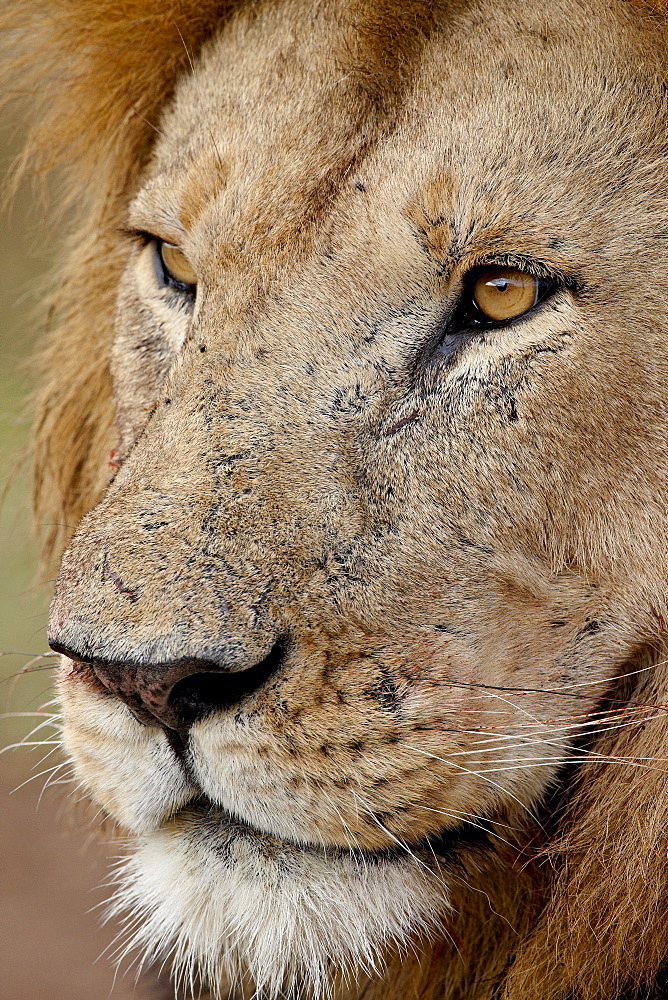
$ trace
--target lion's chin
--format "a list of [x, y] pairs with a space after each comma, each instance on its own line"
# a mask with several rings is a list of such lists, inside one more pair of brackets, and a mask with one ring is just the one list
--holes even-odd
[[176, 980], [202, 980], [220, 996], [226, 996], [231, 985], [249, 982], [265, 997], [321, 997], [329, 993], [334, 982], [368, 973], [380, 976], [388, 951], [405, 948], [411, 940], [432, 935], [448, 912], [448, 895], [441, 874], [418, 856], [409, 852], [368, 855], [358, 851], [333, 851], [279, 841], [237, 821], [222, 811], [195, 805], [182, 811], [162, 828], [136, 840], [134, 852], [117, 870], [118, 886], [109, 915], [123, 915], [128, 933], [121, 957], [139, 948], [147, 961], [173, 960]]

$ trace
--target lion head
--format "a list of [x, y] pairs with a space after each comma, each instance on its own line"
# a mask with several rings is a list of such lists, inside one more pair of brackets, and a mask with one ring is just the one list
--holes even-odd
[[78, 524], [63, 556], [49, 627], [50, 643], [64, 655], [59, 685], [67, 749], [83, 787], [132, 837], [114, 905], [130, 914], [129, 941], [157, 959], [173, 958], [176, 977], [200, 977], [216, 994], [506, 1000], [608, 1000], [655, 980], [666, 953], [666, 607], [668, 339], [666, 25], [659, 11], [629, 0], [470, 0], [262, 0], [233, 3], [69, 2], [50, 4], [14, 29], [59, 76], [34, 142], [37, 152], [69, 158], [69, 199], [81, 210], [60, 289], [38, 421], [38, 496], [50, 522]]

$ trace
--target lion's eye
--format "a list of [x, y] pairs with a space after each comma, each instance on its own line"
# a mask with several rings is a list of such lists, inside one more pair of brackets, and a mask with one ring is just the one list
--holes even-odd
[[182, 291], [186, 291], [192, 294], [196, 289], [198, 278], [196, 273], [183, 251], [175, 245], [158, 239], [156, 246], [165, 282]]
[[471, 287], [474, 304], [485, 319], [494, 323], [503, 323], [520, 316], [532, 309], [549, 290], [550, 282], [518, 269], [498, 266], [484, 268], [476, 277]]
[[490, 264], [475, 268], [465, 277], [463, 292], [453, 315], [449, 318], [445, 331], [440, 332], [436, 355], [449, 361], [469, 341], [472, 332], [503, 326], [527, 314], [561, 286], [557, 278], [541, 277], [528, 271], [508, 266]]

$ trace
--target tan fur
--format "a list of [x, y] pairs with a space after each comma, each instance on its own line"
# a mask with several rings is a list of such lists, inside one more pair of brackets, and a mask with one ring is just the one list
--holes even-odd
[[[135, 911], [137, 941], [158, 957], [172, 949], [187, 976], [191, 960], [221, 993], [235, 975], [275, 996], [300, 988], [368, 1000], [614, 1000], [654, 981], [668, 954], [666, 574], [668, 483], [665, 386], [668, 123], [665, 108], [666, 23], [664, 3], [345, 0], [215, 3], [62, 1], [16, 3], [2, 16], [19, 91], [44, 95], [27, 162], [64, 172], [63, 204], [76, 214], [66, 266], [54, 295], [36, 435], [36, 496], [49, 550], [59, 549], [88, 510], [64, 556], [51, 622], [52, 637], [86, 661], [162, 663], [207, 652], [237, 671], [264, 659], [279, 635], [290, 637], [281, 672], [246, 701], [193, 726], [189, 768], [179, 767], [161, 730], [142, 726], [85, 671], [66, 660], [60, 682], [68, 749], [82, 783], [137, 841], [118, 900]], [[500, 255], [533, 260], [566, 277], [554, 300], [517, 325], [492, 332], [437, 369], [433, 334], [469, 269]], [[146, 231], [183, 246], [201, 279], [194, 315], [156, 292], [149, 248], [132, 245], [121, 229]], [[489, 830], [479, 845], [463, 839], [437, 858], [432, 847], [468, 816]]]

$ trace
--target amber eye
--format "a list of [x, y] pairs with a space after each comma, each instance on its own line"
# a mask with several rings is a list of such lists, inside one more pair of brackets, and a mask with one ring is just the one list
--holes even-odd
[[473, 298], [477, 307], [489, 321], [502, 323], [520, 316], [528, 311], [536, 305], [547, 282], [537, 278], [533, 275], [517, 269], [497, 266], [485, 268], [476, 278], [472, 287]]
[[165, 278], [168, 283], [183, 290], [194, 291], [197, 284], [198, 276], [182, 250], [178, 246], [159, 240], [157, 247]]

